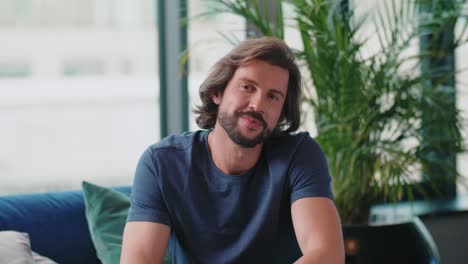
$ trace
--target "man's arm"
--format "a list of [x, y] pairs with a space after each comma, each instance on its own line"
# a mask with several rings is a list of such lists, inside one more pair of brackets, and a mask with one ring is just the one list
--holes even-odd
[[151, 222], [137, 222], [128, 222], [125, 227], [123, 237], [121, 258], [120, 261], [121, 264], [138, 264], [155, 263], [159, 264], [163, 263], [163, 258], [164, 258], [168, 243], [170, 234], [170, 227], [167, 225]]
[[322, 197], [309, 197], [296, 200], [292, 205], [291, 211], [294, 228], [299, 245], [303, 255], [295, 264], [315, 263], [326, 264], [340, 264], [344, 263], [344, 246], [340, 219], [333, 201], [328, 198]]

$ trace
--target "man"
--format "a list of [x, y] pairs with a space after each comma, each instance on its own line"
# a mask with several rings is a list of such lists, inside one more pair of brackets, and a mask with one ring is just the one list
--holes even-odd
[[141, 158], [136, 171], [128, 220], [124, 233], [121, 263], [161, 263], [170, 239], [170, 249], [173, 260], [178, 263], [293, 263], [344, 263], [344, 254], [340, 220], [333, 202], [330, 187], [330, 178], [324, 155], [317, 143], [306, 133], [290, 134], [298, 128], [300, 120], [300, 74], [292, 52], [282, 41], [272, 38], [260, 38], [245, 41], [216, 63], [211, 72], [200, 88], [202, 103], [196, 111], [198, 125], [206, 130], [166, 138], [148, 148]]

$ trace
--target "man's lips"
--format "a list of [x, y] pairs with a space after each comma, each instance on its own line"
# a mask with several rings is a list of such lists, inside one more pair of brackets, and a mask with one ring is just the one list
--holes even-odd
[[247, 124], [251, 127], [264, 127], [264, 124], [259, 120], [255, 118], [248, 115], [243, 115], [240, 117], [247, 121]]
[[263, 118], [261, 114], [253, 111], [247, 112], [239, 112], [241, 111], [235, 113], [235, 115], [239, 118], [241, 118], [247, 122], [247, 125], [253, 128], [261, 127], [265, 129], [267, 126], [267, 125]]

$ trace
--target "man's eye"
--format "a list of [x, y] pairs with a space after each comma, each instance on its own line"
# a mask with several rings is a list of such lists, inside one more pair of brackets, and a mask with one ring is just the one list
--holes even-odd
[[253, 90], [251, 89], [253, 88], [249, 85], [243, 84], [242, 86], [241, 84], [241, 88], [244, 90], [249, 91]]
[[271, 94], [269, 95], [269, 99], [270, 99], [274, 101], [278, 101], [279, 99], [279, 97], [273, 94]]

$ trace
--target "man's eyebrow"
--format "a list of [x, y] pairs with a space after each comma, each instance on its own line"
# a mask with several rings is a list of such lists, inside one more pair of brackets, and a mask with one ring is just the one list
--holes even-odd
[[254, 84], [258, 86], [258, 83], [255, 81], [249, 78], [245, 77], [241, 77], [240, 80], [241, 81], [249, 82]]
[[[251, 83], [258, 86], [258, 83], [256, 81], [246, 77], [242, 77], [238, 80]], [[276, 89], [272, 88], [274, 89], [269, 89], [269, 91], [278, 95], [284, 98], [285, 98], [285, 96], [280, 90]]]

